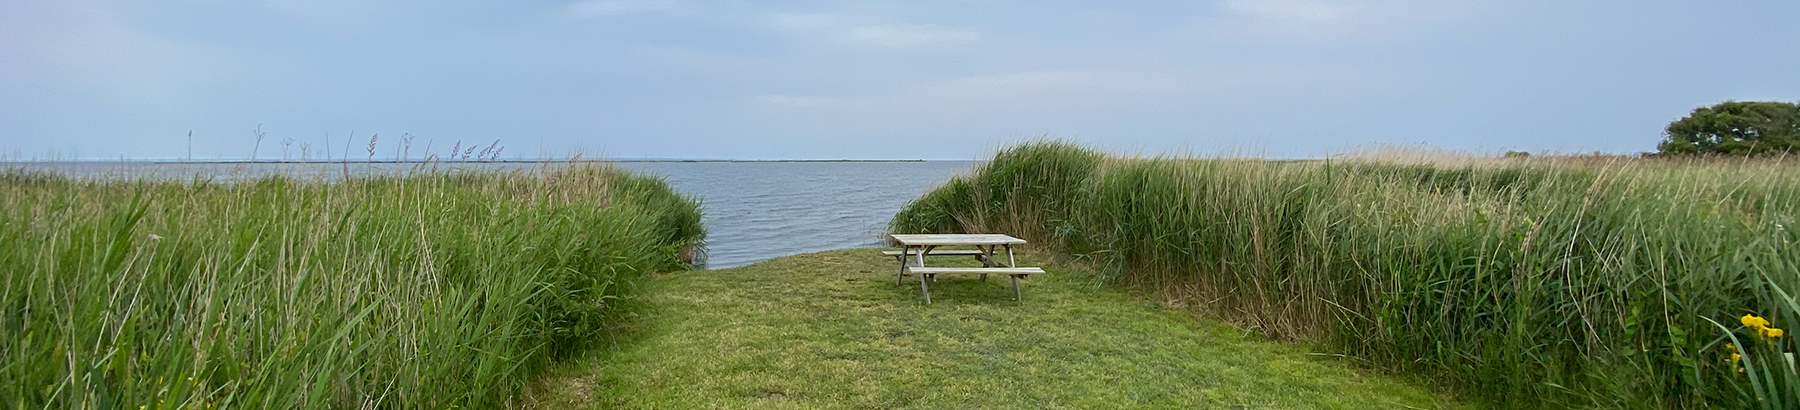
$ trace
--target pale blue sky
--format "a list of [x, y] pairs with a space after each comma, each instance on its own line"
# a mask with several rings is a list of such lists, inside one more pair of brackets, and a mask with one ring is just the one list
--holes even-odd
[[193, 130], [195, 158], [249, 158], [259, 122], [268, 134], [259, 157], [280, 159], [284, 137], [317, 150], [330, 138], [337, 152], [354, 129], [353, 157], [366, 156], [367, 136], [380, 132], [378, 157], [391, 157], [403, 132], [415, 135], [413, 157], [429, 142], [440, 155], [456, 140], [506, 145], [505, 157], [584, 152], [620, 158], [977, 158], [1006, 142], [1048, 134], [1123, 152], [1251, 152], [1283, 157], [1312, 156], [1359, 145], [1424, 143], [1454, 150], [1652, 151], [1663, 125], [1696, 107], [1729, 99], [1800, 101], [1800, 1], [1534, 1], [1240, 0], [1173, 2], [943, 1], [865, 2], [708, 2], [676, 0], [454, 1], [333, 0], [179, 1], [0, 0], [0, 149], [6, 157], [175, 158], [187, 156], [187, 132]]

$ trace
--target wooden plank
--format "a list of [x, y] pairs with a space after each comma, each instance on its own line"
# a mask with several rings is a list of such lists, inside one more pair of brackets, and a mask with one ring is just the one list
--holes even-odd
[[907, 267], [909, 274], [922, 275], [945, 274], [995, 274], [1018, 275], [1043, 274], [1044, 272], [1041, 268], [1033, 267], [1003, 268], [950, 267]]
[[929, 245], [940, 246], [969, 245], [1003, 245], [1026, 244], [1025, 240], [1002, 234], [889, 234], [897, 243], [908, 246], [925, 246]]
[[[925, 255], [930, 256], [965, 256], [980, 255], [985, 254], [980, 250], [932, 250]], [[883, 254], [890, 257], [897, 257], [901, 255], [903, 251], [883, 251]]]

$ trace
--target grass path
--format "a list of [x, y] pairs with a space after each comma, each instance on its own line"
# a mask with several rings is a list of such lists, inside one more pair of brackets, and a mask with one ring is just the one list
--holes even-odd
[[1045, 266], [1050, 273], [1024, 282], [1025, 301], [1013, 301], [1005, 280], [943, 277], [933, 284], [934, 304], [924, 305], [915, 279], [895, 286], [892, 260], [871, 249], [852, 249], [782, 258], [739, 268], [674, 273], [651, 279], [644, 291], [642, 314], [619, 345], [553, 370], [532, 395], [542, 408], [1115, 408], [1332, 409], [1448, 407], [1445, 399], [1415, 385], [1359, 372], [1335, 360], [1309, 354], [1300, 346], [1262, 341], [1227, 326], [1153, 304], [1118, 290], [1095, 288], [1061, 266]]

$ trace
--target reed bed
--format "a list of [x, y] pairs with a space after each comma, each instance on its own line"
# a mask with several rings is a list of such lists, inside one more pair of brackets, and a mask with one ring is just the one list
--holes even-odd
[[1396, 161], [1379, 156], [1321, 161], [1115, 157], [1068, 143], [1044, 141], [1004, 149], [983, 167], [922, 196], [897, 215], [889, 228], [897, 232], [1011, 232], [1102, 268], [1108, 282], [1144, 290], [1275, 338], [1308, 342], [1377, 368], [1420, 374], [1504, 408], [1800, 408], [1800, 375], [1794, 364], [1795, 343], [1785, 330], [1800, 328], [1800, 233], [1800, 165], [1789, 159], [1652, 160], [1605, 157], [1513, 159], [1432, 156], [1430, 161]]
[[602, 166], [573, 166], [529, 172], [423, 173], [407, 176], [354, 177], [333, 181], [270, 177], [223, 184], [201, 179], [78, 179], [13, 171], [0, 173], [0, 348], [0, 407], [160, 409], [263, 408], [495, 408], [517, 406], [516, 393], [552, 359], [574, 352], [608, 330], [617, 314], [613, 300], [629, 295], [632, 281], [648, 272], [684, 267], [677, 254], [704, 239], [697, 201], [674, 193], [663, 181]]

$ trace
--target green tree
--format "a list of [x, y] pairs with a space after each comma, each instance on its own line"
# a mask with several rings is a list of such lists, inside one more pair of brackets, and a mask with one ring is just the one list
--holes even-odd
[[1749, 102], [1727, 101], [1710, 107], [1697, 108], [1685, 117], [1670, 123], [1666, 128], [1665, 139], [1658, 144], [1659, 153], [1667, 155], [1722, 154], [1727, 155], [1760, 155], [1790, 153], [1800, 154], [1800, 104], [1784, 102]]

